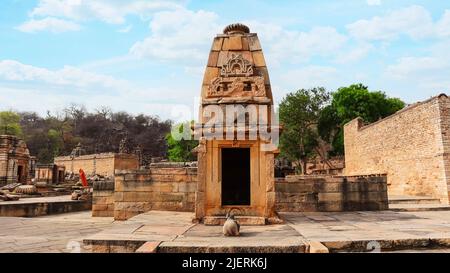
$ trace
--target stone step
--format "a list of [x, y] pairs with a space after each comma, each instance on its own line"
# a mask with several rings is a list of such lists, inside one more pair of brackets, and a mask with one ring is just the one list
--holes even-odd
[[[266, 221], [264, 217], [250, 216], [235, 216], [235, 218], [240, 225], [243, 226], [252, 226], [265, 225]], [[202, 222], [206, 225], [214, 226], [218, 225], [222, 225], [226, 222], [226, 217], [224, 216], [205, 216]]]
[[427, 250], [444, 249], [448, 249], [450, 245], [450, 238], [442, 237], [444, 238], [415, 237], [410, 238], [370, 240], [360, 240], [336, 241], [320, 242], [332, 253], [364, 252], [370, 252], [374, 253], [381, 252], [408, 251], [416, 250], [420, 249], [426, 251]]
[[197, 244], [189, 242], [184, 243], [176, 242], [165, 242], [160, 245], [157, 250], [157, 253], [303, 253], [307, 252], [307, 248], [306, 244], [302, 243], [296, 243], [283, 245], [273, 244], [249, 245], [240, 244], [234, 245], [212, 245], [209, 243], [197, 243]]
[[71, 200], [70, 194], [65, 196], [46, 197], [30, 198], [25, 198], [14, 201], [4, 201], [0, 202], [0, 217], [35, 217], [56, 214], [90, 210], [93, 202], [89, 201]]
[[448, 211], [450, 210], [450, 206], [449, 205], [437, 204], [390, 204], [389, 206], [389, 210], [400, 212], [408, 212], [427, 211]]
[[412, 196], [410, 197], [395, 197], [389, 198], [389, 204], [440, 204], [440, 200], [436, 198], [428, 197], [416, 197]]

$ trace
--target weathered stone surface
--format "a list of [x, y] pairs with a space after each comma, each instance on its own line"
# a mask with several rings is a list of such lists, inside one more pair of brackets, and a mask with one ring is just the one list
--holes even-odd
[[216, 67], [217, 65], [218, 60], [219, 56], [219, 52], [217, 52], [214, 51], [209, 55], [208, 64], [206, 64], [210, 67]]
[[260, 50], [262, 49], [258, 38], [256, 37], [258, 36], [249, 36], [248, 39], [249, 43], [249, 47], [251, 51], [255, 51]]
[[213, 42], [213, 44], [211, 50], [214, 51], [220, 51], [222, 47], [223, 42], [223, 38], [219, 37], [216, 37]]
[[253, 56], [254, 63], [256, 67], [265, 67], [266, 65], [262, 51], [253, 51], [252, 54], [252, 58]]
[[226, 38], [224, 38], [223, 47], [222, 45], [222, 50], [228, 51], [229, 50], [243, 50], [242, 40], [240, 35], [235, 35], [237, 36], [230, 36]]
[[[386, 173], [388, 180], [389, 195], [407, 195], [428, 196], [440, 199], [442, 203], [448, 204], [449, 200], [448, 190], [449, 186], [450, 157], [448, 156], [450, 149], [450, 126], [448, 122], [450, 118], [450, 99], [445, 95], [439, 95], [428, 100], [414, 104], [386, 118], [365, 127], [361, 119], [356, 119], [344, 125], [345, 155], [345, 175], [368, 175], [376, 173]], [[370, 184], [370, 188], [375, 190], [376, 185]]]
[[321, 243], [316, 241], [311, 241], [313, 242], [308, 242], [309, 252], [310, 253], [329, 253], [329, 251], [327, 247]]
[[159, 242], [147, 242], [145, 243], [140, 247], [136, 250], [136, 253], [156, 253], [159, 245], [162, 243], [158, 241]]
[[[113, 210], [115, 219], [118, 220], [125, 220], [140, 213], [146, 212], [152, 210], [187, 211], [192, 211], [194, 210], [197, 175], [196, 169], [183, 164], [178, 167], [172, 166], [157, 167], [153, 166], [149, 169], [151, 170], [122, 172], [121, 174], [116, 174], [115, 179], [114, 206], [93, 206], [96, 211], [103, 209]], [[110, 201], [110, 198], [102, 199], [98, 198], [94, 198], [94, 204], [104, 204]], [[109, 213], [104, 214], [109, 215]]]
[[59, 196], [55, 197], [26, 198], [15, 201], [4, 202], [0, 202], [0, 217], [31, 217], [44, 216], [46, 215], [73, 212], [91, 209], [91, 202], [85, 201], [72, 201], [70, 196]]
[[288, 176], [284, 180], [278, 179], [276, 185], [276, 205], [277, 211], [303, 211], [307, 212], [320, 211], [343, 211], [366, 210], [383, 210], [388, 208], [388, 201], [386, 181], [386, 176], [358, 177], [308, 176]]
[[54, 163], [59, 166], [64, 166], [67, 172], [78, 173], [78, 169], [83, 169], [86, 174], [96, 174], [108, 177], [112, 177], [116, 170], [134, 170], [139, 168], [139, 160], [137, 156], [133, 154], [115, 153], [102, 153], [100, 154], [95, 154], [78, 156], [73, 158], [70, 156], [61, 156], [55, 158]]

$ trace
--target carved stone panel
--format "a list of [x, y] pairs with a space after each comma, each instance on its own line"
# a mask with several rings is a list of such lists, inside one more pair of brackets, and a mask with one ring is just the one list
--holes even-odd
[[266, 89], [264, 83], [264, 78], [260, 76], [253, 76], [251, 77], [236, 77], [228, 78], [218, 77], [213, 80], [210, 85], [208, 91], [208, 97], [250, 97], [248, 96], [257, 97], [266, 97]]
[[240, 54], [232, 54], [231, 58], [228, 60], [226, 64], [222, 66], [221, 72], [221, 76], [225, 77], [248, 76], [252, 76], [254, 73], [253, 69], [253, 65]]
[[207, 96], [211, 98], [216, 97], [266, 97], [265, 79], [261, 76], [255, 76], [254, 73], [253, 64], [242, 56], [242, 54], [232, 54], [231, 56], [223, 66], [220, 71], [220, 76], [212, 79], [209, 86]]

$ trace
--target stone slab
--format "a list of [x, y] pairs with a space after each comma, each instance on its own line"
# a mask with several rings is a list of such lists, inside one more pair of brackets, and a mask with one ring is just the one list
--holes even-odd
[[[267, 220], [263, 217], [249, 216], [236, 216], [235, 219], [237, 220], [240, 225], [244, 226], [265, 225]], [[226, 222], [226, 217], [224, 216], [207, 216], [203, 218], [203, 223], [206, 225], [222, 225]]]
[[54, 214], [65, 213], [89, 210], [91, 209], [92, 205], [91, 201], [87, 201], [71, 200], [71, 195], [66, 195], [64, 196], [30, 198], [26, 198], [15, 201], [4, 201], [0, 202], [0, 217], [34, 217]]

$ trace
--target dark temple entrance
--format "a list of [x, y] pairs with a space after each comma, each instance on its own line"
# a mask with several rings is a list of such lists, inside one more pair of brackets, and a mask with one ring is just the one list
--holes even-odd
[[221, 153], [222, 167], [222, 206], [233, 205], [250, 205], [250, 148], [223, 148]]

